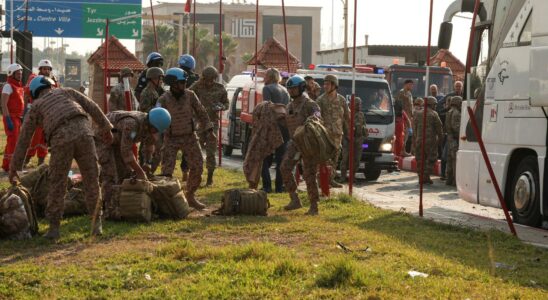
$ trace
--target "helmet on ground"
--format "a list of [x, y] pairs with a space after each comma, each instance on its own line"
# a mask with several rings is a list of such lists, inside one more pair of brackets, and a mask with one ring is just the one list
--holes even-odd
[[337, 76], [330, 74], [329, 74], [324, 77], [324, 82], [328, 81], [329, 82], [330, 82], [337, 87], [339, 87], [339, 82]]
[[212, 66], [207, 66], [202, 72], [202, 77], [206, 80], [213, 80], [217, 79], [218, 75], [218, 72], [216, 68]]
[[188, 54], [184, 54], [179, 57], [178, 62], [180, 68], [186, 68], [190, 70], [194, 70], [196, 65], [196, 62], [193, 56]]
[[456, 107], [461, 108], [462, 103], [463, 99], [461, 96], [453, 96], [450, 101], [450, 105]]
[[50, 87], [55, 84], [51, 78], [45, 76], [39, 75], [34, 78], [31, 82], [29, 86], [30, 91], [33, 99], [37, 99], [41, 91], [48, 88], [52, 88]]
[[53, 66], [50, 60], [46, 59], [43, 59], [39, 61], [38, 66], [39, 69], [43, 67], [48, 67], [52, 69], [53, 69]]
[[161, 61], [163, 64], [163, 58], [161, 54], [157, 52], [151, 52], [147, 57], [146, 61], [146, 65], [150, 67], [150, 64], [155, 61]]
[[295, 75], [291, 77], [290, 77], [287, 82], [286, 85], [287, 88], [290, 88], [299, 87], [299, 89], [302, 93], [305, 89], [306, 85], [304, 78], [299, 75]]
[[157, 129], [159, 133], [163, 133], [170, 126], [171, 122], [171, 117], [169, 113], [166, 109], [159, 107], [155, 108], [154, 108], [149, 112], [148, 116], [148, 120], [150, 124], [151, 125], [156, 129]]
[[132, 76], [133, 78], [133, 72], [130, 68], [126, 67], [124, 68], [122, 68], [120, 72], [120, 76], [123, 77], [128, 76]]
[[437, 100], [436, 98], [432, 96], [428, 96], [426, 100], [427, 105], [432, 106], [438, 105], [437, 104]]
[[161, 68], [157, 67], [152, 67], [146, 70], [146, 78], [149, 79], [159, 79], [159, 78], [164, 76], [164, 72]]
[[8, 76], [12, 76], [15, 72], [19, 70], [23, 70], [22, 66], [19, 64], [12, 64], [8, 66], [7, 70], [8, 72]]
[[182, 82], [187, 80], [188, 76], [188, 75], [185, 71], [180, 68], [171, 68], [166, 71], [166, 75], [164, 79], [164, 82], [168, 85], [172, 85], [176, 83], [177, 82]]

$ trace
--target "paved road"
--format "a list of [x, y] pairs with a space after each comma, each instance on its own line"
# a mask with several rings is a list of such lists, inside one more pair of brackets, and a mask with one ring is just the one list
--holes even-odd
[[[487, 207], [467, 202], [460, 198], [455, 188], [447, 186], [440, 179], [435, 179], [433, 185], [424, 187], [423, 205], [424, 217], [439, 222], [482, 229], [496, 229], [510, 234], [502, 209]], [[419, 204], [419, 188], [416, 174], [408, 172], [395, 172], [389, 174], [384, 172], [377, 182], [366, 182], [362, 175], [358, 174], [356, 183], [353, 190], [355, 196], [378, 207], [395, 211], [404, 211], [418, 216]], [[516, 225], [519, 238], [528, 243], [548, 248], [548, 230]], [[242, 159], [240, 153], [235, 150], [232, 157], [223, 157], [223, 167], [242, 170]], [[348, 187], [346, 186], [341, 189], [334, 189], [333, 192], [348, 192]]]

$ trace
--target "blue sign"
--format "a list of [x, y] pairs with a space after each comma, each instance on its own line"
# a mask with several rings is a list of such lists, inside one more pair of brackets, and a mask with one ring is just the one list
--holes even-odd
[[[138, 17], [123, 20], [118, 22], [114, 22], [109, 26], [110, 34], [122, 39], [139, 39], [141, 35], [141, 15], [142, 5], [141, 0], [64, 0], [45, 1], [37, 0], [29, 1], [28, 11], [24, 0], [13, 0], [14, 28], [21, 31], [25, 29], [25, 18], [28, 12], [28, 29], [34, 36], [45, 37], [104, 38], [104, 30], [107, 18], [111, 20], [123, 17], [138, 15]], [[6, 30], [10, 30], [11, 0], [6, 0]]]

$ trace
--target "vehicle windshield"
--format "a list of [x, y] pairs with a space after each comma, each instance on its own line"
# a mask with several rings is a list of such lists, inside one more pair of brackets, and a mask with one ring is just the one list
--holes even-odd
[[[356, 82], [356, 97], [359, 97], [362, 101], [362, 105], [361, 109], [365, 113], [367, 122], [369, 124], [389, 124], [393, 122], [393, 110], [392, 99], [387, 82], [357, 81]], [[352, 81], [350, 80], [339, 79], [339, 86], [338, 93], [344, 96], [350, 104], [352, 92]], [[315, 80], [321, 85], [323, 85], [323, 80]]]
[[[411, 94], [415, 97], [423, 97], [425, 90], [426, 73], [408, 72], [404, 72], [398, 71], [392, 73], [391, 80], [391, 88], [394, 94], [402, 89], [405, 81], [409, 79], [415, 83]], [[429, 85], [434, 84], [438, 85], [438, 93], [441, 95], [446, 95], [452, 91], [453, 83], [453, 77], [449, 74], [443, 74], [431, 73], [430, 76]]]

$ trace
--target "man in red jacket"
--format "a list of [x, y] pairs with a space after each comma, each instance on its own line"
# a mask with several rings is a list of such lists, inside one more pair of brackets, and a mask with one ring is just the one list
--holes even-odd
[[7, 173], [9, 170], [10, 162], [19, 136], [24, 110], [24, 88], [21, 81], [22, 79], [22, 67], [18, 64], [11, 64], [8, 68], [8, 79], [2, 90], [1, 101], [3, 116], [4, 131], [7, 137], [7, 142], [5, 147], [2, 167]]
[[[33, 136], [30, 147], [28, 149], [24, 164], [27, 165], [35, 154], [38, 158], [38, 165], [43, 164], [48, 151], [42, 127], [37, 127]], [[33, 100], [30, 94], [29, 86], [31, 81], [37, 76], [42, 75], [51, 78], [55, 83], [51, 88], [58, 88], [59, 85], [55, 77], [51, 75], [52, 69], [52, 64], [50, 60], [44, 59], [39, 61], [38, 68], [39, 72], [38, 75], [32, 73], [27, 80], [27, 83], [25, 87], [25, 101], [30, 105], [32, 104]]]

